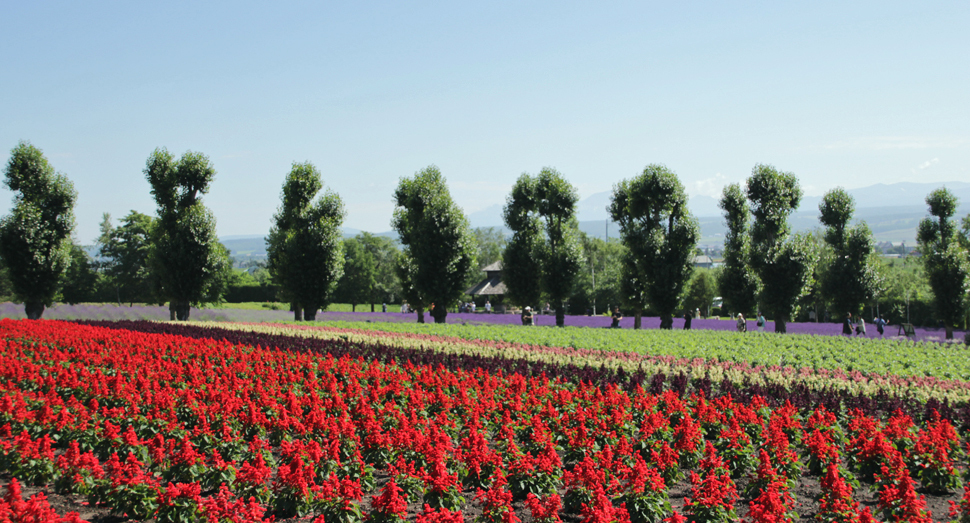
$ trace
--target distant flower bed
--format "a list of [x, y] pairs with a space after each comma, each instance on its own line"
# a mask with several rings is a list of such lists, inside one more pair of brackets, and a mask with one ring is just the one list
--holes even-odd
[[[75, 320], [149, 320], [164, 321], [169, 319], [169, 309], [165, 306], [144, 305], [86, 304], [71, 305], [57, 304], [45, 310], [44, 319]], [[270, 322], [292, 321], [293, 316], [283, 303], [284, 310], [229, 309], [191, 309], [190, 319], [194, 321]], [[319, 312], [315, 319], [321, 322], [416, 323], [416, 313], [386, 312]], [[448, 324], [481, 325], [521, 325], [520, 317], [516, 314], [450, 313], [447, 317]], [[841, 335], [842, 323], [806, 323], [787, 323], [788, 334]], [[605, 316], [566, 316], [565, 326], [599, 328], [609, 328], [612, 318]], [[698, 330], [735, 331], [738, 325], [732, 320], [694, 319], [691, 328]], [[916, 327], [914, 341], [943, 341], [945, 333], [943, 329]], [[23, 305], [5, 302], [0, 304], [0, 318], [25, 319]], [[886, 326], [884, 336], [879, 335], [874, 325], [868, 325], [867, 338], [891, 338], [899, 335], [899, 325]], [[537, 315], [534, 320], [539, 327], [555, 326], [555, 318], [551, 315]], [[660, 322], [659, 317], [643, 317], [642, 322], [643, 329], [658, 329]], [[621, 329], [633, 329], [633, 317], [627, 317], [620, 321]], [[685, 321], [681, 318], [674, 318], [674, 330], [682, 329]], [[959, 342], [964, 339], [965, 331], [955, 330], [953, 339]], [[754, 334], [757, 329], [754, 320], [748, 320], [748, 332]], [[774, 332], [774, 322], [768, 321], [764, 328], [765, 332]], [[425, 314], [426, 321], [433, 321], [430, 315]]]

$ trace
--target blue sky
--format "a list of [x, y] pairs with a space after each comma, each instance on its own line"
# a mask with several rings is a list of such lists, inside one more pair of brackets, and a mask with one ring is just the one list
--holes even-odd
[[[723, 184], [743, 180], [757, 162], [796, 173], [809, 195], [840, 185], [850, 189], [878, 183], [969, 181], [970, 172], [970, 5], [966, 2], [771, 2], [759, 3], [643, 2], [618, 3], [466, 2], [269, 3], [219, 2], [4, 2], [0, 19], [0, 147], [6, 154], [21, 138], [37, 145], [78, 188], [77, 239], [86, 244], [94, 240], [103, 211], [118, 219], [132, 209], [151, 214], [155, 208], [141, 169], [154, 147], [166, 147], [178, 156], [190, 149], [208, 154], [219, 173], [205, 200], [217, 217], [219, 235], [263, 234], [267, 231], [291, 162], [311, 160], [347, 205], [345, 226], [377, 232], [388, 230], [397, 180], [434, 163], [441, 169], [457, 202], [469, 213], [502, 202], [518, 175], [554, 166], [586, 196], [605, 191], [650, 163], [664, 163], [678, 174], [690, 193], [715, 195]], [[0, 214], [6, 214], [12, 194], [0, 188]]]

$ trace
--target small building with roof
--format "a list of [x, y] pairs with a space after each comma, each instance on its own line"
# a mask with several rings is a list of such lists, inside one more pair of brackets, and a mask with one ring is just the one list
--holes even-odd
[[694, 257], [693, 262], [693, 267], [704, 268], [711, 268], [715, 265], [711, 257], [706, 255], [699, 255]]
[[499, 260], [481, 269], [485, 274], [485, 279], [465, 292], [473, 296], [483, 296], [491, 302], [493, 309], [497, 312], [505, 312], [505, 307], [503, 302], [506, 291], [506, 287], [502, 280], [502, 261]]

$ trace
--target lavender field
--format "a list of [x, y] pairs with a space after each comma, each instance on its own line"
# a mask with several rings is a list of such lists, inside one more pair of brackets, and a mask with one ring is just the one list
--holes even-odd
[[[169, 317], [168, 307], [163, 306], [136, 305], [132, 307], [109, 304], [82, 304], [74, 305], [60, 304], [46, 309], [44, 319], [139, 320], [166, 321]], [[282, 322], [292, 320], [292, 313], [283, 310], [201, 309], [192, 308], [190, 319], [197, 321], [253, 322]], [[322, 312], [317, 314], [317, 321], [369, 322], [416, 323], [416, 313], [404, 314], [397, 312]], [[482, 325], [521, 325], [520, 317], [514, 314], [450, 313], [446, 321], [451, 324]], [[794, 334], [841, 335], [841, 324], [831, 323], [788, 323], [788, 332]], [[566, 316], [566, 326], [577, 327], [608, 328], [611, 322], [610, 318], [605, 316]], [[734, 320], [696, 319], [691, 323], [694, 329], [729, 331], [737, 330]], [[923, 328], [917, 327], [915, 341], [943, 341], [945, 337], [943, 329]], [[0, 318], [25, 318], [23, 305], [5, 302], [0, 304]], [[536, 322], [539, 327], [555, 326], [555, 318], [551, 315], [536, 315]], [[661, 320], [656, 317], [644, 317], [642, 323], [643, 329], [657, 329]], [[899, 333], [899, 326], [886, 326], [884, 337], [896, 337]], [[633, 329], [633, 317], [625, 317], [620, 323], [622, 329]], [[867, 326], [867, 336], [871, 338], [879, 337], [874, 324]], [[754, 319], [747, 322], [749, 333], [757, 333], [757, 328]], [[674, 329], [682, 329], [685, 321], [681, 318], [674, 319]], [[965, 331], [957, 330], [954, 335], [956, 341], [964, 340]], [[765, 327], [766, 332], [774, 332], [774, 322], [768, 321]], [[426, 314], [426, 321], [431, 321], [431, 316]]]

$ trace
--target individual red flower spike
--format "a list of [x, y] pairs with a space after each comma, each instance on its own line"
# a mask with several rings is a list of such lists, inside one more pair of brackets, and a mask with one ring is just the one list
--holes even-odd
[[809, 451], [810, 455], [822, 463], [826, 464], [839, 458], [839, 450], [835, 445], [829, 432], [816, 429], [813, 429], [811, 433], [805, 441], [805, 444]]
[[664, 523], [688, 523], [687, 518], [678, 513], [675, 509], [671, 516], [663, 520]]
[[416, 518], [416, 523], [463, 523], [463, 513], [460, 511], [451, 511], [445, 508], [433, 509], [426, 503], [424, 509]]
[[475, 497], [482, 505], [483, 512], [483, 516], [490, 521], [506, 523], [516, 523], [520, 521], [515, 512], [512, 506], [513, 496], [511, 492], [507, 487], [507, 480], [500, 470], [495, 472], [490, 487], [486, 490], [478, 490]]
[[199, 505], [199, 509], [208, 523], [221, 523], [227, 521], [235, 523], [262, 523], [265, 509], [251, 497], [248, 501], [236, 499], [226, 485], [222, 484], [219, 489], [217, 495], [202, 499]]
[[130, 446], [138, 446], [142, 444], [142, 442], [134, 431], [133, 427], [129, 425], [125, 432], [121, 436], [123, 443]]
[[852, 489], [845, 481], [840, 472], [838, 464], [834, 462], [829, 462], [826, 467], [826, 472], [821, 482], [821, 494], [820, 505], [817, 518], [824, 521], [843, 522], [858, 522], [858, 503], [852, 498]]
[[404, 519], [407, 511], [407, 501], [405, 497], [401, 495], [403, 492], [392, 477], [385, 485], [381, 491], [380, 495], [372, 497], [372, 506], [375, 512], [381, 515]]
[[736, 487], [729, 474], [721, 469], [716, 469], [705, 474], [703, 478], [695, 472], [691, 471], [691, 497], [685, 499], [685, 512], [692, 516], [692, 519], [706, 521], [735, 518], [734, 505], [738, 498]]
[[709, 441], [705, 441], [704, 457], [700, 461], [700, 468], [706, 471], [726, 470], [726, 466], [723, 459], [718, 454], [712, 443]]
[[953, 501], [949, 501], [950, 506], [949, 517], [954, 518], [960, 517], [961, 521], [966, 520], [970, 520], [970, 488], [965, 488], [963, 496], [959, 503]]
[[171, 461], [173, 465], [191, 465], [203, 461], [203, 456], [197, 452], [194, 445], [187, 435], [179, 441], [176, 452], [172, 457]]
[[656, 464], [661, 471], [665, 471], [669, 469], [676, 469], [679, 461], [679, 453], [668, 445], [666, 441], [665, 441], [660, 444], [659, 449], [651, 449], [651, 461]]
[[244, 484], [255, 486], [261, 485], [270, 479], [273, 472], [271, 468], [267, 466], [264, 457], [260, 451], [251, 461], [244, 462], [240, 468], [236, 476], [236, 480]]
[[526, 498], [525, 503], [535, 521], [541, 523], [561, 523], [561, 519], [558, 512], [562, 509], [562, 501], [559, 495], [555, 493], [545, 497], [541, 498], [529, 493]]
[[877, 475], [877, 481], [882, 487], [879, 493], [879, 506], [883, 509], [884, 513], [894, 521], [913, 523], [932, 523], [932, 516], [926, 509], [925, 497], [916, 495], [912, 479], [903, 461], [901, 453], [894, 451], [887, 463], [881, 466], [881, 474]]
[[783, 480], [777, 479], [770, 482], [749, 505], [749, 518], [752, 523], [790, 523], [794, 520], [791, 516], [794, 504], [794, 500], [789, 491], [786, 484]]
[[192, 499], [197, 503], [201, 502], [201, 487], [197, 482], [187, 483], [169, 483], [162, 494], [161, 499], [162, 504], [173, 505], [176, 499]]
[[837, 419], [835, 415], [826, 409], [825, 405], [821, 405], [816, 408], [806, 421], [806, 430], [821, 429], [830, 428], [837, 423]]
[[635, 453], [634, 456], [635, 461], [633, 466], [626, 475], [627, 487], [631, 492], [636, 494], [641, 495], [648, 491], [653, 492], [660, 492], [666, 490], [665, 481], [655, 469], [648, 466], [639, 453]]
[[298, 457], [277, 469], [277, 476], [274, 483], [274, 490], [291, 489], [305, 496], [309, 493], [310, 486], [314, 484], [313, 479], [313, 468], [305, 465], [300, 457]]
[[30, 497], [24, 505], [21, 513], [12, 519], [19, 523], [35, 523], [57, 522], [61, 519], [50, 505], [44, 492], [39, 492]]
[[675, 430], [674, 435], [674, 449], [682, 453], [692, 453], [696, 452], [703, 438], [701, 433], [699, 424], [694, 421], [689, 415], [685, 415]]
[[424, 479], [429, 491], [441, 494], [445, 493], [452, 489], [457, 487], [459, 483], [457, 475], [449, 473], [443, 459], [439, 457], [431, 465], [431, 470], [425, 474]]
[[13, 514], [20, 514], [26, 505], [22, 498], [22, 489], [19, 481], [15, 478], [11, 478], [10, 482], [6, 485], [3, 500], [9, 508]]
[[899, 409], [891, 416], [882, 430], [883, 434], [896, 443], [901, 440], [911, 440], [916, 432], [917, 429], [910, 416], [906, 415]]
[[602, 487], [598, 486], [595, 491], [591, 503], [583, 505], [580, 515], [583, 519], [583, 523], [629, 523], [630, 519], [629, 514], [624, 505], [617, 507], [614, 506]]

